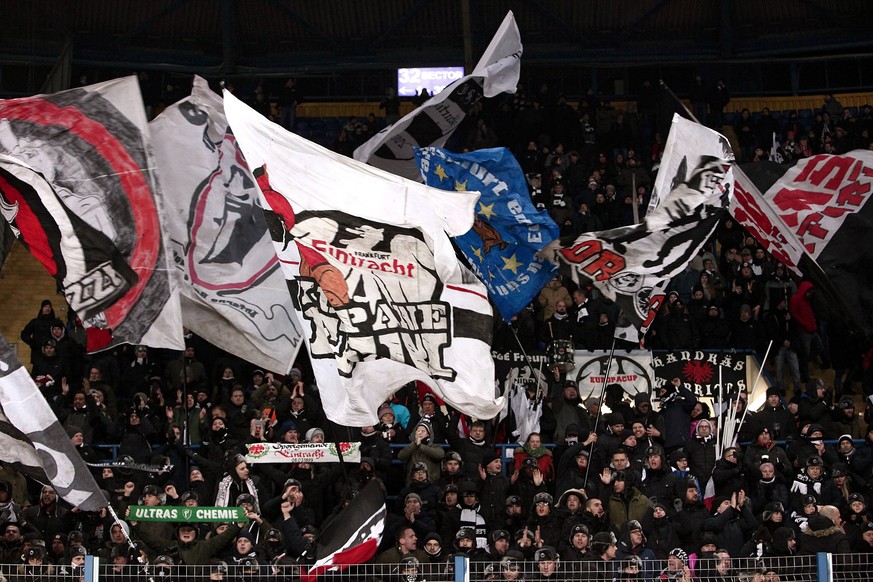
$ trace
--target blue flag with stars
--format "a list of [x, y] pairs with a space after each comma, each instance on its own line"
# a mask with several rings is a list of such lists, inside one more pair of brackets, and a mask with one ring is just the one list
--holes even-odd
[[537, 252], [559, 236], [559, 228], [546, 211], [537, 211], [531, 201], [523, 171], [512, 154], [506, 148], [494, 148], [459, 154], [441, 148], [429, 147], [415, 150], [416, 161], [427, 185], [446, 190], [479, 191], [481, 195], [472, 229], [463, 235], [455, 237], [455, 241], [479, 277], [487, 287], [491, 298], [504, 320], [508, 321], [530, 303], [554, 275], [558, 267], [551, 262], [535, 257]]

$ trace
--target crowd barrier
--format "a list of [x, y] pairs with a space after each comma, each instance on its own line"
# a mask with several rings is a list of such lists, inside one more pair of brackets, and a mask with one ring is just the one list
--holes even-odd
[[[496, 581], [519, 582], [526, 579], [589, 582], [632, 580], [644, 582], [662, 579], [673, 580], [681, 579], [665, 560], [639, 560], [620, 558], [607, 562], [601, 561], [566, 562], [558, 560], [550, 576], [543, 576], [548, 568], [534, 561], [471, 561], [459, 555], [439, 563], [387, 564], [372, 563], [355, 565], [320, 572], [318, 580], [322, 582], [474, 582]], [[86, 582], [153, 582], [225, 580], [276, 582], [285, 581], [315, 582], [315, 576], [309, 576], [310, 565], [277, 562], [269, 564], [245, 565], [215, 561], [206, 565], [117, 565], [103, 563], [93, 556], [87, 556], [83, 567], [2, 565], [0, 571], [7, 581], [23, 580], [34, 581], [64, 580]], [[869, 580], [873, 554], [821, 554], [780, 557], [713, 559], [695, 559], [694, 554], [689, 558], [688, 571], [692, 579], [701, 582], [731, 581], [756, 582], [833, 582]]]

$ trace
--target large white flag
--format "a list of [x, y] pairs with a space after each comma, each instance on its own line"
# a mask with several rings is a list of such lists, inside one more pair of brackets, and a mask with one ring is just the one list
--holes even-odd
[[430, 146], [443, 147], [454, 131], [461, 123], [470, 109], [483, 97], [492, 97], [503, 92], [514, 92], [519, 81], [522, 47], [519, 30], [510, 10], [472, 73], [454, 82], [422, 105], [392, 125], [382, 130], [355, 150], [354, 158], [397, 175], [420, 182], [421, 178], [414, 154], [414, 148]]
[[20, 235], [25, 245], [59, 281], [71, 306], [82, 316], [89, 328], [88, 347], [91, 351], [122, 343], [139, 343], [170, 349], [183, 349], [180, 308], [167, 257], [159, 187], [153, 169], [146, 116], [136, 77], [128, 77], [61, 92], [0, 102], [0, 152], [3, 156], [3, 171], [0, 183], [0, 213]]
[[258, 183], [267, 220], [305, 334], [326, 413], [332, 421], [356, 427], [375, 422], [378, 404], [412, 379], [424, 382], [451, 405], [471, 416], [490, 419], [500, 411], [504, 399], [495, 397], [494, 370], [489, 347], [493, 313], [484, 286], [456, 258], [448, 235], [458, 235], [470, 229], [479, 193], [441, 191], [393, 175], [329, 151], [275, 125], [225, 91], [225, 113]]
[[291, 367], [302, 340], [282, 271], [268, 232], [254, 179], [227, 125], [221, 97], [211, 91], [203, 78], [195, 77], [191, 96], [170, 107], [149, 124], [164, 197], [172, 257], [179, 279], [184, 324], [209, 342], [265, 369], [287, 372]]

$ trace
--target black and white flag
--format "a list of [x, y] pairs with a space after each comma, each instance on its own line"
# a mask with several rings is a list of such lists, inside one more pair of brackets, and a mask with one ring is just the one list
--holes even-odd
[[4, 337], [0, 336], [0, 458], [27, 476], [53, 487], [61, 498], [83, 511], [95, 511], [107, 506], [108, 502], [54, 414], [32, 379]]
[[414, 147], [443, 147], [474, 105], [484, 97], [493, 97], [503, 92], [514, 93], [519, 80], [522, 46], [518, 27], [510, 10], [472, 73], [454, 82], [422, 105], [392, 125], [382, 130], [355, 150], [353, 157], [357, 160], [411, 180], [422, 181], [414, 153]]
[[716, 132], [675, 115], [664, 153], [647, 215], [641, 223], [598, 232], [585, 233], [575, 238], [554, 242], [539, 253], [559, 265], [562, 271], [580, 286], [593, 285], [603, 294], [616, 302], [622, 308], [622, 319], [616, 327], [616, 338], [635, 343], [641, 341], [664, 299], [664, 289], [669, 281], [687, 266], [710, 236], [727, 210], [734, 183], [732, 164], [734, 156], [728, 140]]

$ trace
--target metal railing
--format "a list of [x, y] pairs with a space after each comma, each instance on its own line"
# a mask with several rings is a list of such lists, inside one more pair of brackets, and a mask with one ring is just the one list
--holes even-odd
[[[685, 564], [672, 560], [643, 560], [633, 557], [608, 560], [537, 562], [529, 560], [504, 560], [487, 557], [472, 560], [459, 556], [432, 563], [425, 562], [398, 564], [366, 563], [323, 571], [317, 576], [320, 581], [349, 582], [451, 582], [520, 581], [526, 579], [587, 582], [621, 580], [653, 581], [658, 579], [681, 580], [706, 582], [728, 580], [763, 582], [796, 582], [869, 580], [873, 554], [819, 554], [755, 558], [697, 558], [693, 553]], [[84, 567], [56, 565], [38, 566], [0, 564], [0, 572], [5, 580], [65, 580], [87, 582], [143, 582], [221, 580], [256, 581], [290, 581], [315, 582], [316, 575], [309, 576], [311, 566], [283, 559], [272, 563], [242, 564], [214, 560], [202, 565], [157, 564], [127, 565], [104, 564], [92, 556], [87, 556]]]

